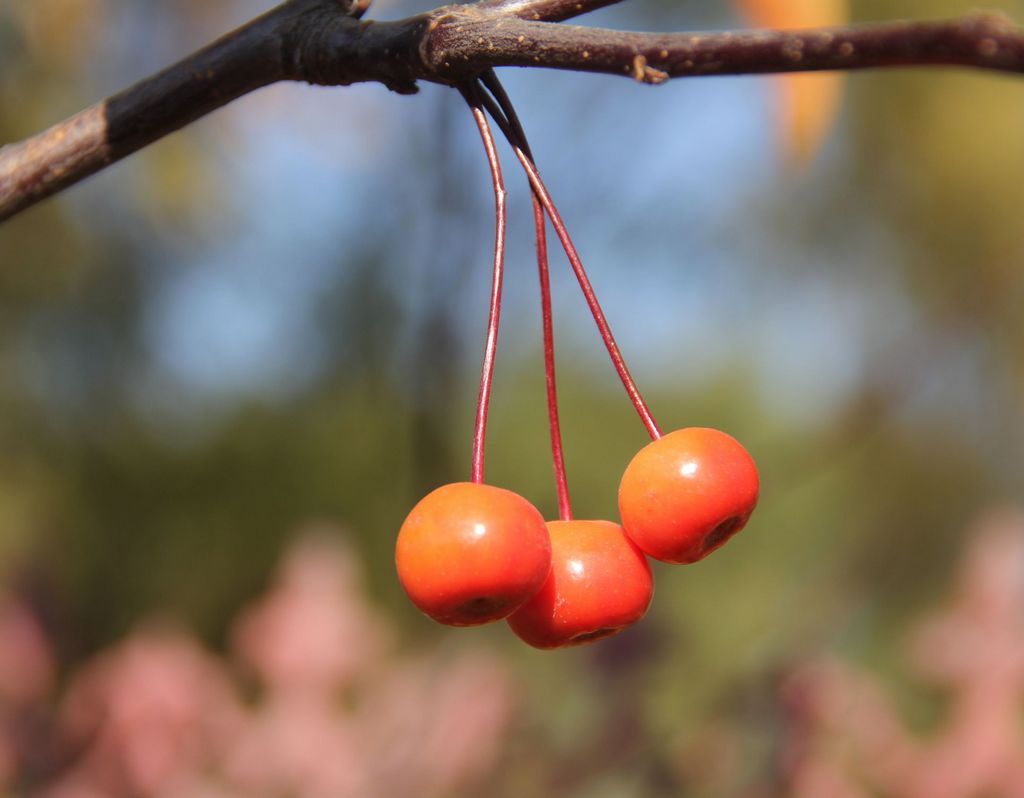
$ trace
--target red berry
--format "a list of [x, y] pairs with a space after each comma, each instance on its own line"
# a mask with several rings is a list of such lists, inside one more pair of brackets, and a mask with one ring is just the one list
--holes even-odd
[[538, 648], [553, 648], [590, 642], [617, 633], [645, 615], [653, 594], [653, 580], [649, 564], [643, 554], [628, 538], [621, 527], [609, 521], [554, 521], [548, 523], [552, 549], [552, 566], [550, 574], [536, 595], [509, 617], [508, 622], [514, 632], [527, 643]]
[[472, 626], [504, 618], [535, 594], [549, 573], [551, 558], [550, 540], [542, 514], [522, 496], [502, 488], [476, 483], [452, 483], [436, 489], [421, 500], [408, 515], [399, 532], [396, 547], [396, 565], [400, 581], [413, 603], [422, 611], [440, 623], [457, 626]]
[[685, 428], [669, 433], [640, 450], [626, 468], [619, 488], [619, 508], [623, 525], [631, 539], [647, 554], [656, 559], [672, 563], [691, 563], [699, 560], [722, 545], [745, 525], [758, 500], [759, 478], [754, 460], [739, 442], [719, 430], [706, 428]]

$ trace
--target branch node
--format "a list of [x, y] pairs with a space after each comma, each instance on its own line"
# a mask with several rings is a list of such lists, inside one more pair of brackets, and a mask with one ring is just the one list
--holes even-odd
[[657, 85], [666, 82], [669, 78], [669, 74], [666, 72], [648, 65], [646, 57], [640, 54], [634, 56], [632, 67], [632, 75], [637, 82], [653, 85]]

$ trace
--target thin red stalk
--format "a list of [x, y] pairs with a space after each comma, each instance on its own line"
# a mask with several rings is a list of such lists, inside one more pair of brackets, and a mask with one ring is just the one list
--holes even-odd
[[[550, 278], [544, 211], [536, 193], [532, 193], [535, 226], [538, 273], [540, 283], [546, 392], [553, 465], [555, 476], [560, 518], [564, 521], [573, 520], [565, 465], [558, 407]], [[491, 97], [477, 87], [477, 96], [498, 124], [510, 144], [520, 146], [532, 162], [533, 157], [523, 128], [513, 105], [493, 70], [489, 70], [481, 76], [481, 82], [491, 93]]]
[[573, 520], [561, 436], [557, 394], [553, 328], [553, 319], [544, 211], [538, 197], [534, 193], [533, 202], [538, 270], [540, 284], [546, 387], [553, 464], [554, 468], [560, 516], [561, 520], [568, 521]]
[[580, 285], [586, 301], [616, 370], [641, 420], [653, 440], [657, 440], [662, 434], [628, 369], [599, 303], [585, 270], [564, 223], [534, 164], [520, 146], [512, 146], [527, 175], [535, 195], [543, 206], [549, 217]]
[[484, 482], [484, 454], [487, 422], [499, 328], [504, 264], [506, 217], [506, 193], [494, 139], [487, 118], [480, 105], [467, 94], [467, 98], [483, 142], [491, 174], [495, 198], [496, 216], [495, 251], [486, 341], [482, 365], [473, 440], [472, 465], [472, 481], [478, 484]]

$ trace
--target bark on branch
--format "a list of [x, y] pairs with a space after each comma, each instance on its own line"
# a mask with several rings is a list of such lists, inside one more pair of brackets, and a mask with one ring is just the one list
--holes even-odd
[[289, 0], [173, 66], [29, 139], [0, 148], [0, 222], [242, 95], [274, 82], [290, 79], [329, 86], [376, 81], [399, 93], [413, 93], [419, 80], [461, 87], [489, 68], [509, 66], [553, 68], [622, 75], [653, 85], [673, 77], [946, 65], [1024, 73], [1024, 30], [998, 14], [977, 14], [955, 20], [872, 24], [829, 29], [719, 33], [637, 33], [559, 24], [564, 20], [622, 0], [484, 0], [468, 5], [442, 7], [428, 13], [393, 22], [360, 21], [370, 0]]

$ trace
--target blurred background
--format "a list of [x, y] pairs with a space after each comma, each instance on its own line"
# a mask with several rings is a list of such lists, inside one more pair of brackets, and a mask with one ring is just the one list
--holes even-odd
[[[617, 78], [524, 70], [502, 74], [630, 365], [663, 428], [716, 425], [742, 440], [760, 464], [763, 498], [746, 531], [704, 563], [655, 569], [657, 592], [648, 618], [621, 636], [576, 650], [533, 652], [501, 626], [446, 631], [406, 602], [393, 572], [393, 541], [407, 510], [433, 486], [467, 478], [493, 237], [491, 185], [472, 121], [455, 92], [430, 85], [405, 98], [374, 85], [335, 89], [280, 84], [245, 98], [0, 227], [0, 795], [95, 796], [889, 796], [965, 798], [1024, 794], [1024, 752], [1019, 722], [1024, 680], [1024, 243], [1024, 82], [955, 69], [868, 72], [800, 87], [771, 78], [682, 79], [654, 89]], [[265, 0], [7, 0], [0, 8], [0, 142], [23, 138], [167, 65], [269, 7]], [[548, 447], [530, 211], [526, 185], [504, 149], [512, 215], [506, 301], [488, 445], [488, 480], [523, 493], [552, 518], [557, 512]], [[646, 435], [621, 390], [565, 261], [553, 257], [560, 386], [570, 487], [578, 517], [615, 518], [618, 478]], [[584, 22], [631, 29], [702, 30], [771, 23], [771, 3], [633, 0], [588, 16]], [[973, 8], [957, 0], [807, 0], [804, 21], [945, 17]], [[377, 0], [371, 15], [396, 19], [430, 4]], [[1024, 22], [1022, 1], [988, 3]]]

